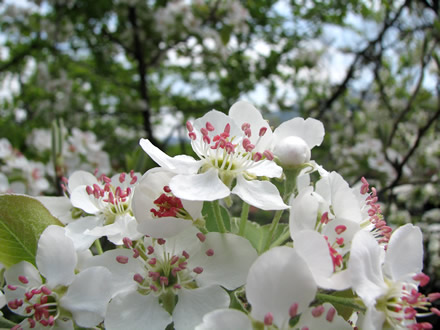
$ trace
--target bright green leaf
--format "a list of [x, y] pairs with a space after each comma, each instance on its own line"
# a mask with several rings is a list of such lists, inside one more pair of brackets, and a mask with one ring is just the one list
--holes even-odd
[[39, 237], [48, 225], [63, 225], [59, 220], [52, 216], [48, 210], [37, 200], [28, 196], [8, 194], [6, 195], [0, 195], [0, 262], [7, 267], [11, 266], [21, 261], [25, 260], [35, 265], [35, 259]]

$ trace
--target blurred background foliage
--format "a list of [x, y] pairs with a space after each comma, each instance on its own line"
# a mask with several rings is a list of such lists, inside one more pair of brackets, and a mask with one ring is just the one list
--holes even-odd
[[[212, 108], [226, 112], [239, 98], [251, 101], [275, 127], [282, 121], [296, 116], [313, 117], [323, 121], [326, 131], [324, 145], [314, 149], [312, 157], [326, 169], [339, 171], [352, 186], [363, 176], [376, 186], [388, 221], [393, 224], [416, 223], [424, 229], [426, 240], [426, 270], [433, 278], [430, 290], [440, 287], [440, 134], [439, 41], [440, 37], [439, 0], [304, 0], [300, 1], [274, 0], [93, 0], [5, 0], [0, 3], [0, 135], [1, 186], [5, 192], [14, 190], [14, 184], [25, 171], [30, 180], [39, 181], [38, 190], [26, 185], [18, 188], [27, 193], [56, 193], [55, 184], [74, 169], [98, 167], [101, 172], [143, 171], [155, 165], [138, 146], [139, 137], [148, 138], [169, 154], [191, 153], [184, 125], [187, 120], [202, 115]], [[50, 132], [53, 122], [61, 138], [55, 151]]]

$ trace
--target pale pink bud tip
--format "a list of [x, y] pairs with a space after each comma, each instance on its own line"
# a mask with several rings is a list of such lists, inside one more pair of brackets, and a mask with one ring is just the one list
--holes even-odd
[[126, 256], [117, 256], [116, 259], [117, 262], [123, 264], [129, 263], [128, 262], [128, 257]]
[[336, 313], [336, 312], [335, 308], [331, 307], [328, 311], [326, 317], [326, 319], [328, 322], [332, 322]]
[[21, 283], [25, 284], [29, 283], [28, 279], [24, 276], [20, 275], [18, 278]]
[[264, 316], [264, 323], [267, 327], [268, 326], [272, 325], [273, 321], [273, 314], [269, 312]]
[[192, 270], [197, 274], [201, 274], [203, 272], [203, 268], [201, 267], [196, 267]]
[[206, 251], [206, 255], [209, 256], [213, 256], [214, 254], [214, 250], [213, 249], [209, 249]]
[[189, 121], [186, 122], [186, 127], [189, 132], [192, 132], [193, 130], [193, 126], [191, 122]]
[[422, 286], [422, 287], [428, 284], [430, 280], [429, 276], [423, 273], [420, 273], [413, 276], [413, 279], [420, 282], [420, 286]]
[[298, 303], [294, 303], [290, 306], [289, 311], [289, 316], [292, 318], [296, 316], [298, 311]]
[[206, 240], [206, 236], [202, 233], [200, 232], [196, 234], [197, 238], [202, 242], [204, 242]]
[[343, 233], [347, 228], [345, 225], [339, 225], [337, 226], [336, 226], [334, 230], [335, 230], [335, 232], [339, 235]]
[[324, 312], [325, 309], [324, 308], [321, 304], [320, 306], [318, 306], [313, 309], [312, 308], [312, 313], [313, 317], [317, 317], [321, 316]]
[[259, 135], [260, 137], [265, 135], [266, 131], [267, 131], [267, 127], [261, 127], [259, 133]]

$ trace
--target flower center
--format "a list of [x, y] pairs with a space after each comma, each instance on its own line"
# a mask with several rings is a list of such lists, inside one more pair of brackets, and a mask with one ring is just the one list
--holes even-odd
[[164, 191], [154, 202], [157, 208], [151, 208], [150, 211], [156, 218], [169, 217], [175, 217], [185, 219], [191, 218], [187, 211], [185, 210], [181, 201], [179, 198], [173, 195], [169, 186], [164, 186]]
[[[52, 327], [59, 316], [59, 313], [57, 301], [57, 294], [53, 292], [48, 288], [43, 285], [36, 288], [32, 288], [25, 292], [22, 299], [17, 298], [8, 302], [8, 307], [13, 310], [23, 309], [24, 313], [28, 316], [27, 320], [28, 320], [30, 328], [34, 328], [38, 322], [43, 327]], [[29, 282], [25, 276], [20, 276], [19, 280], [25, 284]], [[16, 291], [17, 287], [13, 285], [8, 285], [7, 288], [12, 291]], [[17, 325], [11, 329], [21, 329], [20, 325]]]
[[205, 160], [208, 166], [217, 168], [221, 172], [220, 177], [223, 177], [222, 172], [229, 172], [235, 175], [252, 167], [259, 161], [264, 159], [273, 160], [273, 155], [271, 151], [266, 150], [262, 153], [254, 151], [267, 130], [266, 126], [259, 129], [259, 137], [254, 145], [250, 140], [252, 133], [251, 125], [248, 123], [244, 123], [241, 128], [243, 132], [243, 136], [230, 136], [231, 126], [227, 123], [222, 133], [214, 135], [215, 127], [210, 122], [206, 122], [205, 127], [200, 129], [201, 138], [197, 139], [197, 135], [191, 123], [187, 121], [187, 125], [188, 134], [192, 142], [193, 149], [200, 159]]
[[[188, 263], [190, 256], [185, 250], [178, 254], [168, 252], [157, 246], [166, 244], [166, 240], [162, 239], [154, 239], [152, 244], [146, 246], [145, 242], [138, 241], [135, 247], [132, 241], [127, 237], [123, 239], [125, 247], [130, 249], [134, 252], [132, 257], [143, 263], [143, 273], [136, 273], [132, 279], [138, 283], [138, 292], [145, 295], [152, 294], [159, 297], [170, 293], [175, 294], [182, 288], [192, 289], [197, 288], [196, 277], [203, 272], [203, 268], [199, 266], [192, 267], [192, 269], [188, 268]], [[130, 259], [125, 256], [117, 256], [116, 261], [122, 264], [126, 264]], [[204, 241], [204, 234], [198, 233], [197, 237], [200, 242]], [[214, 255], [214, 250], [208, 249], [205, 255], [210, 256]]]
[[131, 171], [128, 178], [125, 173], [121, 173], [119, 176], [120, 185], [116, 186], [112, 185], [112, 180], [104, 175], [101, 175], [98, 179], [101, 183], [101, 185], [95, 184], [87, 186], [86, 190], [89, 196], [94, 199], [99, 208], [110, 220], [114, 218], [115, 215], [120, 215], [131, 212], [130, 208], [133, 189], [132, 186], [136, 184], [137, 180], [137, 176]]

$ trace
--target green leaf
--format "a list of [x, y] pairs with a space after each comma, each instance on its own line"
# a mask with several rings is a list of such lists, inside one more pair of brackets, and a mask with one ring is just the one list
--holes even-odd
[[[219, 230], [216, 222], [215, 215], [212, 209], [211, 202], [204, 202], [203, 208], [202, 211], [202, 215], [204, 216], [206, 223], [206, 227], [209, 232], [219, 232]], [[227, 231], [231, 231], [231, 225], [229, 211], [228, 213], [227, 209], [222, 206], [220, 206], [221, 213], [224, 224], [227, 230]]]
[[[245, 233], [244, 237], [248, 239], [254, 248], [260, 253], [264, 250], [264, 245], [267, 239], [269, 232], [270, 224], [262, 226], [254, 222], [248, 220], [246, 227]], [[288, 224], [280, 223], [276, 228], [273, 237], [273, 242], [284, 233], [288, 228]], [[232, 218], [231, 225], [231, 232], [237, 234], [239, 230], [240, 218]]]
[[28, 196], [8, 194], [6, 195], [0, 195], [0, 262], [9, 267], [21, 261], [25, 260], [35, 265], [35, 259], [39, 237], [48, 225], [55, 225], [64, 226], [61, 222], [50, 214], [50, 212], [37, 200]]

